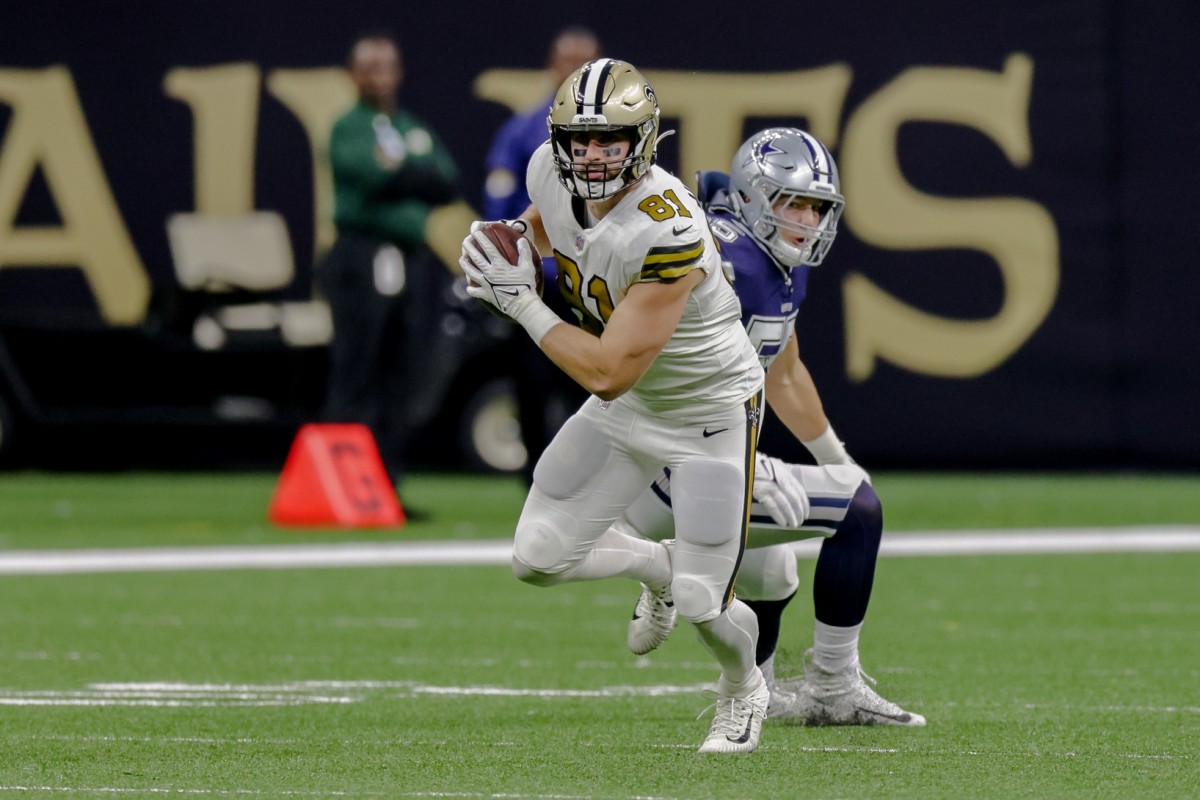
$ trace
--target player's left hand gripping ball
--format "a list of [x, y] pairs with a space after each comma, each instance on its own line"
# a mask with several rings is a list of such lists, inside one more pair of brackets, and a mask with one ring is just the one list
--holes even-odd
[[512, 227], [501, 222], [493, 222], [484, 225], [464, 239], [459, 263], [468, 280], [467, 293], [485, 303], [489, 310], [511, 321], [513, 310], [531, 298], [521, 299], [527, 292], [533, 292], [537, 298], [541, 298], [544, 287], [541, 259], [528, 240]]

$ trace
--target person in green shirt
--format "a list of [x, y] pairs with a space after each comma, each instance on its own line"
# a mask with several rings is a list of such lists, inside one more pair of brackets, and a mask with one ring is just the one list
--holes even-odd
[[336, 241], [317, 269], [318, 283], [330, 306], [334, 328], [323, 418], [330, 422], [355, 422], [367, 425], [376, 438], [384, 464], [395, 484], [402, 478], [404, 450], [412, 428], [409, 410], [415, 369], [421, 360], [417, 344], [431, 321], [429, 298], [435, 293], [439, 267], [426, 245], [425, 228], [431, 209], [459, 197], [457, 169], [450, 154], [426, 123], [398, 105], [397, 98], [404, 75], [400, 47], [386, 33], [359, 36], [349, 54], [349, 70], [358, 90], [358, 102], [335, 122], [330, 138], [329, 153], [334, 185]]

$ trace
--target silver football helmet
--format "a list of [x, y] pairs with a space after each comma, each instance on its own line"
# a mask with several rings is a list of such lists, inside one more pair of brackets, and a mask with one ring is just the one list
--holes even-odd
[[[560, 87], [550, 107], [547, 123], [560, 182], [572, 194], [591, 201], [610, 197], [642, 177], [654, 164], [660, 119], [660, 109], [653, 90], [642, 74], [629, 63], [615, 59], [601, 58], [585, 64], [570, 75]], [[574, 162], [571, 151], [571, 138], [579, 132], [609, 132], [630, 140], [631, 146], [628, 154], [622, 161], [607, 165], [620, 170], [608, 169], [603, 179], [589, 179], [585, 170]]]
[[[819, 265], [827, 254], [836, 236], [838, 222], [845, 206], [836, 165], [828, 150], [817, 138], [801, 129], [779, 127], [763, 130], [746, 140], [734, 155], [730, 178], [730, 201], [756, 239], [784, 266]], [[789, 221], [779, 216], [775, 210], [798, 197], [813, 200], [821, 219], [815, 227]], [[799, 245], [785, 240], [784, 231], [803, 238]]]

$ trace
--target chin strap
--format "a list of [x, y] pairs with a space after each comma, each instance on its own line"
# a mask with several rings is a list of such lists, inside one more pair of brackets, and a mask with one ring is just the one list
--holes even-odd
[[[586, 200], [595, 201], [607, 199], [617, 194], [627, 186], [623, 170], [622, 174], [609, 181], [589, 181], [572, 174], [577, 196]], [[611, 185], [615, 187], [612, 191], [599, 197], [593, 197], [590, 190], [594, 185], [599, 185], [603, 188]]]

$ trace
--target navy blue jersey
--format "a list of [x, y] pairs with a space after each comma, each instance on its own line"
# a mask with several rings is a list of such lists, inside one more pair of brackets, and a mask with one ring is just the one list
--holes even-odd
[[[511, 116], [496, 133], [486, 158], [487, 176], [484, 189], [483, 211], [485, 220], [513, 219], [519, 216], [531, 205], [526, 183], [528, 164], [533, 154], [549, 137], [546, 119], [552, 96], [543, 103], [527, 111]], [[543, 255], [542, 262], [546, 285], [553, 287], [557, 284], [557, 264], [552, 256]], [[556, 297], [549, 301], [556, 311], [561, 311]], [[557, 290], [552, 289], [550, 294], [557, 295]]]
[[498, 130], [486, 158], [486, 166], [489, 173], [484, 195], [484, 219], [514, 219], [525, 211], [530, 202], [526, 187], [526, 171], [531, 156], [549, 136], [546, 120], [550, 100], [526, 112], [514, 115]]
[[765, 369], [779, 353], [792, 335], [800, 306], [806, 295], [809, 266], [790, 268], [780, 266], [752, 235], [729, 205], [725, 191], [720, 189], [706, 203], [709, 223], [722, 255], [723, 266], [727, 275], [732, 274], [733, 284], [742, 308], [742, 321]]

